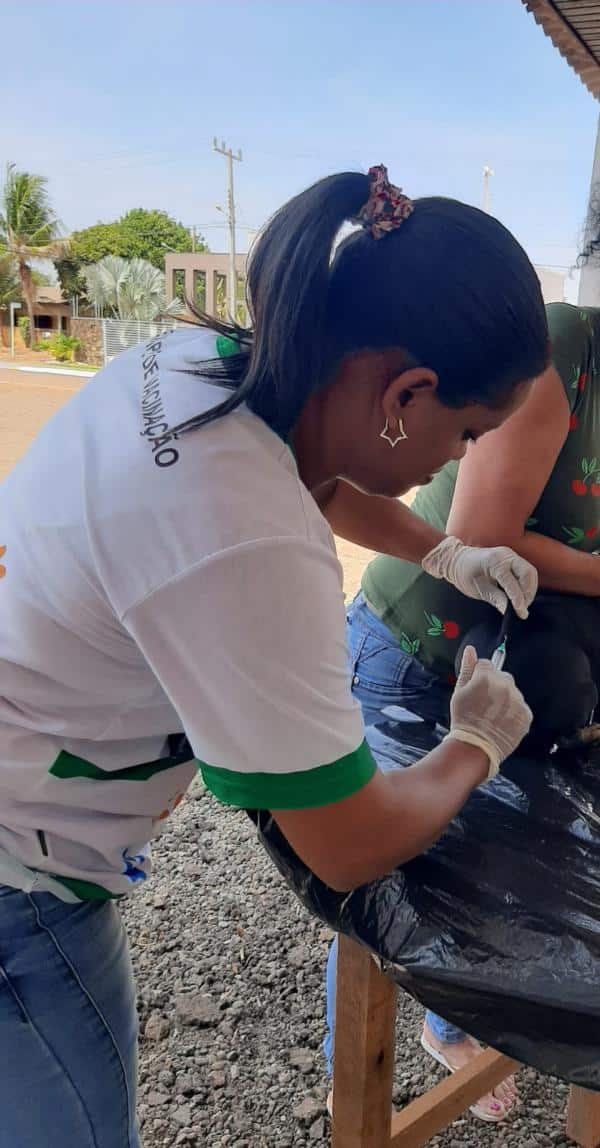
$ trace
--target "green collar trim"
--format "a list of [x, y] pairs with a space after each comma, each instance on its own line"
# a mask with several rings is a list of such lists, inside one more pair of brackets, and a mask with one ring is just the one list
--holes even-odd
[[217, 336], [216, 343], [216, 349], [220, 358], [225, 358], [235, 356], [240, 354], [240, 348], [238, 342], [227, 336], [221, 334]]

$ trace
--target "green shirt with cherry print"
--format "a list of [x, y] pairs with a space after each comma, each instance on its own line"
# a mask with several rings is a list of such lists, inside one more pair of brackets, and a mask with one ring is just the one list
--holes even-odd
[[[526, 527], [586, 553], [600, 548], [600, 309], [582, 309], [566, 304], [549, 304], [547, 312], [554, 364], [563, 384], [571, 412], [569, 432], [540, 499]], [[413, 654], [427, 667], [452, 683], [454, 679], [454, 662], [463, 634], [487, 615], [488, 606], [465, 597], [447, 583], [426, 575], [418, 565], [380, 554], [367, 566], [361, 586], [370, 606], [389, 628], [406, 652]], [[412, 509], [429, 524], [443, 531], [449, 518], [459, 463], [450, 463], [416, 496]]]

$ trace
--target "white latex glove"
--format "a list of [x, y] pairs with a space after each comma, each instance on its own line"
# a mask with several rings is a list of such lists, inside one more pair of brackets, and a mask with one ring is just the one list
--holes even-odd
[[441, 541], [421, 562], [423, 570], [434, 577], [447, 581], [468, 597], [481, 600], [494, 606], [504, 614], [509, 599], [520, 619], [528, 617], [528, 608], [536, 594], [538, 582], [537, 571], [531, 564], [507, 547], [483, 548], [468, 546], [450, 535]]
[[464, 652], [460, 672], [450, 704], [451, 719], [449, 736], [481, 748], [489, 757], [490, 767], [486, 781], [497, 775], [500, 763], [516, 749], [530, 728], [533, 716], [511, 674], [493, 668], [490, 660], [478, 660], [476, 650], [471, 646], [467, 646]]

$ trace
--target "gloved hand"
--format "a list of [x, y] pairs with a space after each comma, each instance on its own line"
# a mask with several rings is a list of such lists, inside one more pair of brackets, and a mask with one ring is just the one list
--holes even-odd
[[464, 652], [460, 672], [450, 706], [451, 719], [449, 736], [481, 748], [489, 756], [490, 766], [486, 781], [497, 775], [500, 763], [516, 749], [530, 728], [533, 716], [511, 674], [494, 669], [489, 660], [478, 660], [476, 650], [471, 646], [467, 646]]
[[468, 546], [450, 535], [444, 539], [423, 559], [421, 564], [424, 571], [436, 578], [444, 579], [468, 597], [481, 600], [495, 606], [501, 613], [505, 613], [509, 599], [520, 619], [528, 617], [528, 608], [536, 594], [538, 582], [537, 572], [531, 564], [507, 547], [483, 548]]

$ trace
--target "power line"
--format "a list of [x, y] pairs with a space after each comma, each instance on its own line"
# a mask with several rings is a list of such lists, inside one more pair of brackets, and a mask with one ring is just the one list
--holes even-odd
[[[218, 228], [225, 229], [229, 227], [228, 222], [218, 221], [212, 222], [204, 222], [193, 225], [198, 229]], [[236, 230], [241, 230], [251, 232], [255, 232], [259, 230], [259, 227], [240, 223], [236, 221]], [[189, 226], [188, 229], [192, 229]]]

